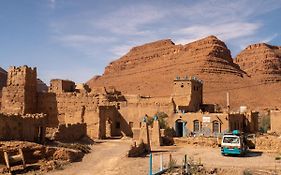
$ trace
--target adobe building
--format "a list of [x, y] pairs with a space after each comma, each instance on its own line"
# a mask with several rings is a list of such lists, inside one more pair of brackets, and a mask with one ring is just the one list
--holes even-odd
[[199, 110], [201, 105], [203, 104], [203, 82], [195, 77], [189, 77], [187, 76], [183, 78], [178, 77], [174, 80], [173, 91], [172, 95], [171, 96], [176, 106], [176, 111], [194, 112]]
[[[47, 128], [47, 132], [56, 130], [53, 134], [62, 139], [75, 137], [78, 138], [85, 135], [91, 138], [103, 138], [126, 135], [132, 137], [140, 131], [143, 116], [153, 116], [159, 112], [165, 112], [168, 116], [168, 125], [175, 130], [178, 136], [185, 136], [192, 132], [202, 133], [208, 135], [213, 135], [217, 133], [221, 133], [235, 129], [239, 129], [244, 131], [255, 132], [255, 126], [248, 130], [257, 118], [250, 113], [247, 118], [247, 114], [217, 113], [213, 110], [208, 110], [208, 105], [203, 105], [203, 82], [195, 77], [176, 78], [174, 81], [174, 91], [170, 97], [150, 97], [138, 95], [124, 95], [113, 87], [90, 89], [85, 85], [75, 85], [75, 83], [69, 80], [63, 80], [57, 79], [51, 80], [48, 91], [38, 91], [36, 86], [37, 76], [36, 68], [30, 68], [26, 66], [14, 67], [9, 68], [7, 87], [3, 88], [3, 93], [1, 111], [6, 114], [17, 114], [21, 115], [41, 113], [46, 114], [45, 125]], [[73, 136], [72, 132], [78, 132], [82, 134]], [[202, 106], [204, 106], [206, 112], [202, 112]]]
[[2, 89], [2, 98], [0, 118], [0, 136], [1, 140], [22, 140], [38, 142], [44, 142], [45, 137], [46, 123], [46, 115], [37, 113], [37, 75], [36, 68], [33, 69], [26, 66], [16, 68], [11, 66], [8, 72], [7, 86]]
[[33, 69], [26, 66], [15, 68], [17, 67], [10, 67], [8, 71], [7, 87], [2, 88], [2, 99], [1, 112], [6, 113], [19, 114], [36, 113], [37, 107], [37, 73], [36, 68]]
[[40, 143], [44, 143], [45, 139], [46, 125], [45, 121], [46, 115], [44, 114], [32, 114], [18, 115], [8, 114], [10, 115], [0, 113], [0, 140], [4, 141], [11, 140], [21, 140], [35, 142]]

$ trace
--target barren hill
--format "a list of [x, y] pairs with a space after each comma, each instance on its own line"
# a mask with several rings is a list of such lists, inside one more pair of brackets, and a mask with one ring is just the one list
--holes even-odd
[[[110, 86], [114, 86], [124, 93], [157, 96], [170, 96], [172, 89], [172, 81], [177, 76], [196, 76], [204, 81], [204, 99], [205, 103], [218, 103], [225, 107], [225, 97], [226, 92], [230, 92], [231, 98], [231, 104], [233, 108], [243, 105], [247, 105], [253, 108], [260, 107], [272, 107], [280, 105], [281, 100], [274, 91], [281, 88], [281, 83], [263, 85], [262, 82], [252, 78], [255, 72], [247, 72], [247, 60], [244, 64], [239, 61], [248, 59], [241, 53], [238, 59], [241, 69], [238, 64], [234, 63], [230, 52], [225, 43], [214, 36], [210, 36], [185, 45], [175, 45], [170, 39], [157, 41], [132, 48], [128, 53], [117, 60], [111, 63], [105, 68], [105, 73], [101, 76], [96, 76], [88, 81], [89, 87]], [[265, 93], [265, 86], [272, 90], [267, 96], [257, 96], [256, 92]], [[280, 71], [280, 58], [279, 62], [275, 60], [274, 64]], [[258, 59], [263, 59], [263, 54], [257, 55]]]
[[281, 81], [281, 47], [273, 46], [263, 43], [259, 44], [254, 44], [249, 46], [239, 54], [237, 56], [235, 60], [237, 64], [241, 65], [240, 66], [251, 78], [261, 82], [276, 82]]

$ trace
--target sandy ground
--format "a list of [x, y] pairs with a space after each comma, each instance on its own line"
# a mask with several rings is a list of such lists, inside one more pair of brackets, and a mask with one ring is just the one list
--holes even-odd
[[[122, 174], [131, 175], [139, 175], [148, 174], [149, 159], [148, 157], [138, 158], [127, 158], [126, 153], [130, 146], [131, 141], [127, 140], [107, 140], [100, 144], [98, 144], [93, 146], [93, 151], [84, 157], [83, 161], [78, 163], [74, 163], [69, 166], [65, 167], [65, 169], [49, 173], [51, 175], [94, 175], [98, 174], [107, 175], [118, 175]], [[187, 154], [188, 158], [192, 159], [196, 161], [201, 161], [206, 168], [214, 168], [233, 169], [238, 171], [236, 172], [241, 172], [245, 169], [260, 169], [264, 170], [271, 169], [281, 169], [281, 162], [276, 161], [275, 158], [276, 154], [272, 153], [253, 152], [244, 157], [238, 157], [222, 156], [220, 153], [220, 148], [201, 147], [189, 145], [162, 147], [159, 151], [154, 153], [153, 161], [154, 163], [153, 168], [154, 172], [158, 170], [160, 154], [162, 154], [164, 159], [164, 165], [167, 165], [170, 152], [178, 164], [181, 163], [185, 154]]]
[[100, 141], [103, 142], [92, 146], [92, 153], [88, 154], [83, 158], [82, 162], [74, 163], [70, 165], [65, 167], [64, 170], [60, 170], [52, 172], [46, 173], [49, 175], [92, 175], [101, 174], [107, 175], [116, 174], [114, 173], [116, 172], [112, 171], [117, 165], [118, 167], [118, 162], [125, 157], [128, 150], [130, 146], [130, 142], [126, 140], [106, 140], [104, 141]]

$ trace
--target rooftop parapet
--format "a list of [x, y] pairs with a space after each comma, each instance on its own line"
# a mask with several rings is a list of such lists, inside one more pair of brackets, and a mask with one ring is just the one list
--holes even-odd
[[194, 76], [188, 76], [182, 77], [178, 76], [173, 80], [176, 81], [195, 81], [200, 83], [203, 84], [203, 80], [200, 79]]

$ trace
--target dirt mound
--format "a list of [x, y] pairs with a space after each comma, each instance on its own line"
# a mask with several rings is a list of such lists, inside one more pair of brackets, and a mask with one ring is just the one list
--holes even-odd
[[281, 153], [281, 137], [274, 136], [268, 135], [266, 136], [260, 136], [256, 138], [256, 149], [270, 151], [278, 152]]
[[[7, 151], [11, 155], [18, 154], [18, 150], [20, 147], [23, 151], [24, 157], [28, 167], [24, 170], [19, 171], [30, 171], [39, 170], [44, 172], [59, 168], [66, 164], [73, 162], [81, 161], [85, 153], [89, 153], [89, 149], [87, 152], [83, 151], [87, 146], [77, 144], [66, 144], [58, 146], [47, 146], [25, 141], [2, 141], [0, 144], [0, 163], [5, 165], [4, 156], [4, 151]], [[5, 167], [0, 168], [0, 174], [8, 170]], [[17, 166], [12, 168], [12, 171], [18, 171]]]
[[70, 162], [74, 162], [81, 161], [84, 155], [83, 154], [81, 151], [72, 149], [62, 148], [60, 148], [56, 150], [53, 155], [54, 160], [64, 160]]
[[[157, 41], [132, 48], [128, 53], [117, 60], [112, 62], [105, 68], [105, 73], [101, 76], [96, 76], [87, 82], [90, 87], [94, 88], [103, 86], [107, 87], [114, 86], [123, 93], [132, 94], [139, 94], [157, 97], [170, 96], [172, 89], [172, 81], [177, 76], [195, 76], [203, 80], [204, 84], [203, 90], [205, 103], [216, 103], [224, 107], [226, 106], [226, 92], [230, 92], [231, 101], [231, 108], [236, 109], [241, 105], [247, 105], [253, 108], [260, 108], [280, 106], [281, 100], [276, 93], [281, 86], [281, 83], [273, 83], [263, 84], [272, 78], [269, 76], [265, 77], [264, 81], [258, 81], [254, 78], [254, 71], [248, 73], [246, 66], [253, 64], [248, 62], [242, 63], [243, 52], [239, 54], [238, 61], [239, 65], [233, 62], [230, 51], [225, 44], [225, 43], [214, 36], [210, 36], [185, 45], [175, 45], [170, 39]], [[275, 77], [279, 74], [278, 69], [273, 66], [280, 67], [277, 60], [274, 56], [270, 56], [274, 61], [271, 62], [271, 73], [275, 72]], [[280, 52], [280, 47], [269, 46], [272, 51], [269, 55], [273, 52], [278, 55]], [[257, 94], [265, 94], [265, 89], [268, 96], [262, 96]], [[247, 56], [252, 58], [256, 53]], [[240, 69], [239, 64], [244, 69]]]

